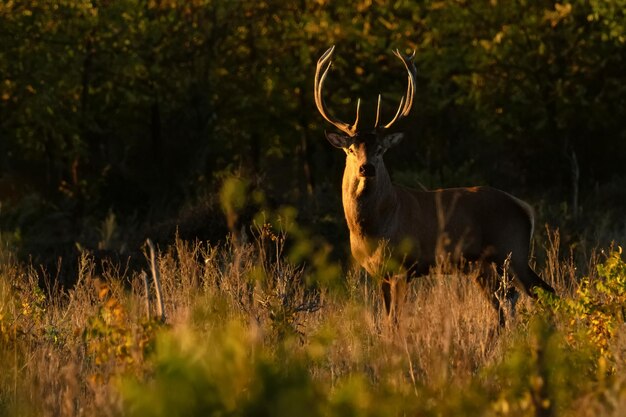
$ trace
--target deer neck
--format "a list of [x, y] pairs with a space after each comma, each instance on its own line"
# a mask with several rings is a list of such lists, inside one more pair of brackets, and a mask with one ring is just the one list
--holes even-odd
[[389, 224], [393, 221], [397, 207], [397, 195], [388, 173], [384, 166], [379, 167], [375, 177], [366, 179], [358, 176], [352, 167], [347, 166], [343, 176], [342, 195], [345, 216], [351, 233], [362, 236], [384, 236]]

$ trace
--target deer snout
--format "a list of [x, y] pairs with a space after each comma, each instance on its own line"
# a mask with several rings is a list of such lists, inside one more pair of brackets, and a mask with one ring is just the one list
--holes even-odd
[[375, 166], [373, 164], [369, 163], [363, 163], [359, 168], [359, 176], [361, 177], [370, 178], [375, 176], [376, 172]]

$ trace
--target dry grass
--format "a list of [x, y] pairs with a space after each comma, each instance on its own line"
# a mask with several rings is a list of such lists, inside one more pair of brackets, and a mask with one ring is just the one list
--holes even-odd
[[[156, 335], [191, 331], [200, 338], [211, 338], [227, 323], [238, 322], [254, 342], [252, 351], [266, 352], [278, 367], [298, 356], [314, 382], [328, 387], [328, 393], [338, 393], [356, 375], [376, 391], [421, 403], [417, 410], [446, 410], [439, 405], [451, 401], [451, 392], [468, 401], [465, 410], [481, 407], [489, 415], [532, 415], [537, 409], [512, 406], [497, 398], [468, 400], [462, 392], [477, 383], [484, 385], [478, 392], [498, 392], [497, 381], [484, 373], [507, 365], [513, 340], [531, 340], [532, 317], [538, 314], [537, 305], [523, 297], [508, 329], [498, 330], [496, 315], [472, 280], [462, 273], [434, 274], [411, 283], [400, 327], [390, 326], [384, 316], [379, 287], [358, 270], [350, 270], [337, 288], [307, 282], [310, 269], [288, 262], [284, 250], [284, 236], [273, 235], [274, 239], [258, 238], [254, 243], [217, 245], [179, 240], [159, 252], [158, 261], [162, 277], [167, 319], [165, 327], [146, 319], [142, 281], [139, 271], [130, 273], [111, 265], [103, 265], [103, 274], [97, 275], [94, 261], [86, 254], [80, 261], [78, 284], [66, 293], [38, 289], [42, 271], [18, 264], [8, 253], [2, 253], [0, 269], [0, 358], [3, 370], [0, 376], [0, 415], [77, 416], [112, 416], [124, 414], [119, 381], [130, 376], [149, 381], [155, 371], [153, 357]], [[624, 399], [626, 381], [621, 374], [626, 347], [622, 336], [613, 341], [618, 366], [599, 396], [599, 383], [575, 400], [580, 409], [567, 408], [567, 415], [590, 415], [589, 409], [615, 414], [626, 409]], [[558, 254], [558, 234], [552, 234], [546, 249], [547, 263], [540, 273], [563, 297], [574, 297], [580, 275], [573, 259]], [[569, 324], [555, 319], [556, 329], [567, 330]], [[593, 272], [598, 258], [594, 256], [590, 265]], [[402, 414], [402, 408], [390, 412]]]

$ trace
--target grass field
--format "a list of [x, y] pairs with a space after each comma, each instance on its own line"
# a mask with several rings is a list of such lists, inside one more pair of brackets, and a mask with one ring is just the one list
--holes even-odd
[[147, 315], [142, 271], [133, 271], [84, 253], [79, 262], [76, 287], [62, 291], [54, 287], [54, 274], [17, 261], [6, 248], [0, 254], [0, 416], [206, 416], [268, 415], [275, 416], [391, 416], [395, 415], [438, 416], [618, 416], [626, 414], [624, 307], [626, 299], [626, 266], [618, 248], [577, 260], [559, 253], [558, 233], [551, 233], [546, 245], [534, 249], [546, 263], [535, 267], [542, 277], [557, 289], [559, 300], [542, 297], [536, 303], [523, 296], [506, 329], [498, 330], [496, 315], [467, 274], [432, 271], [430, 276], [412, 282], [399, 327], [390, 325], [383, 314], [379, 286], [358, 269], [344, 270], [326, 258], [327, 248], [301, 249], [305, 243], [266, 226], [258, 228], [252, 237], [213, 246], [206, 243], [179, 240], [156, 251], [162, 283], [166, 318], [165, 323]]

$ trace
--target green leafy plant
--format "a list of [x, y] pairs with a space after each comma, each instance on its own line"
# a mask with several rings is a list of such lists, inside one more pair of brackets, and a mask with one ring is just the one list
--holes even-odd
[[95, 380], [107, 379], [113, 374], [120, 374], [134, 367], [140, 368], [144, 360], [144, 356], [152, 347], [160, 323], [155, 320], [144, 320], [137, 323], [130, 320], [126, 309], [119, 299], [113, 294], [110, 286], [98, 281], [97, 289], [100, 305], [95, 314], [88, 318], [85, 328], [81, 330], [89, 359], [93, 361], [95, 372], [91, 377]]
[[265, 416], [321, 416], [321, 391], [300, 361], [287, 357], [288, 364], [281, 363], [260, 345], [253, 333], [236, 323], [231, 323], [214, 330], [202, 338], [188, 330], [161, 335], [158, 339], [153, 359], [154, 370], [148, 381], [128, 379], [120, 386], [128, 416], [204, 416], [209, 415], [242, 416], [254, 415]]
[[583, 278], [576, 293], [577, 297], [565, 302], [566, 309], [571, 315], [570, 325], [584, 325], [584, 334], [598, 351], [600, 361], [599, 367], [606, 367], [605, 361], [613, 362], [614, 358], [611, 349], [611, 342], [622, 327], [625, 321], [626, 295], [626, 263], [622, 258], [622, 247], [609, 252], [605, 261], [597, 266], [598, 275], [595, 279]]

